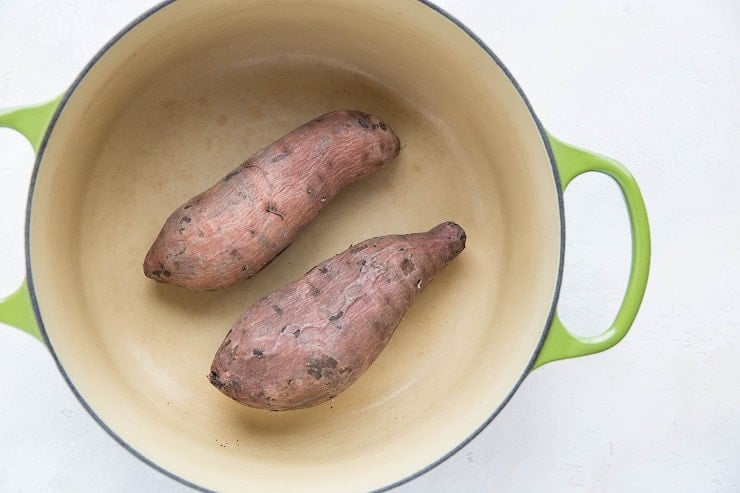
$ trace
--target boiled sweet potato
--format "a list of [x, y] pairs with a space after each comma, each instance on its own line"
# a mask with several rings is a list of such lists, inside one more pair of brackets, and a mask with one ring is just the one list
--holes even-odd
[[319, 117], [299, 127], [249, 158], [212, 187], [186, 202], [170, 215], [147, 254], [143, 265], [145, 275], [157, 281], [199, 290], [213, 290], [231, 285], [254, 275], [291, 244], [300, 232], [319, 212], [323, 207], [347, 185], [373, 172], [399, 153], [400, 141], [387, 124], [366, 113], [354, 111], [336, 111]]
[[247, 406], [272, 410], [287, 410], [317, 405], [337, 395], [353, 383], [379, 355], [414, 299], [441, 270], [465, 248], [466, 234], [458, 224], [447, 222], [439, 225], [427, 232], [374, 238], [362, 242], [316, 266], [301, 278], [275, 291], [248, 308], [231, 329], [215, 355], [209, 376], [211, 383], [228, 396]]

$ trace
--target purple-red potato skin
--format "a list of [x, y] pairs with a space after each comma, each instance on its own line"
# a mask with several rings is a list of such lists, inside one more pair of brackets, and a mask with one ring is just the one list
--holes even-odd
[[210, 188], [183, 204], [169, 216], [146, 256], [143, 265], [145, 275], [157, 281], [196, 290], [214, 290], [232, 285], [254, 275], [292, 243], [301, 231], [333, 197], [349, 184], [374, 172], [399, 153], [400, 141], [388, 125], [367, 113], [348, 110], [328, 113], [306, 123], [252, 156]]
[[334, 397], [351, 385], [381, 353], [413, 300], [442, 269], [465, 248], [465, 231], [455, 223], [446, 222], [424, 233], [385, 236], [366, 240], [319, 264], [299, 279], [280, 288], [248, 308], [231, 329], [215, 355], [209, 376], [211, 383], [228, 396], [246, 406], [270, 410], [289, 410], [314, 406]]

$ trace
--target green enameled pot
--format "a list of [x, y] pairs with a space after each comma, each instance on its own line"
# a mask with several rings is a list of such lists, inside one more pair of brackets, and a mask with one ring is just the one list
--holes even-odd
[[[221, 491], [313, 491], [384, 490], [411, 479], [450, 457], [492, 421], [529, 373], [547, 362], [608, 350], [625, 336], [636, 316], [647, 284], [650, 250], [648, 219], [638, 186], [628, 171], [614, 160], [562, 143], [544, 130], [519, 86], [498, 58], [463, 25], [427, 1], [363, 0], [170, 0], [132, 22], [97, 54], [63, 96], [48, 103], [1, 114], [0, 124], [25, 134], [38, 152], [26, 212], [27, 283], [0, 304], [0, 320], [23, 329], [46, 344], [69, 384], [90, 414], [127, 449], [157, 469], [193, 487]], [[425, 230], [447, 219], [460, 223], [467, 230], [468, 248], [423, 293], [400, 325], [384, 353], [350, 389], [328, 403], [301, 411], [269, 412], [243, 407], [220, 394], [206, 379], [212, 357], [228, 329], [249, 304], [347, 246], [371, 236]], [[214, 293], [197, 293], [149, 281], [142, 274], [143, 257], [168, 214], [262, 147], [312, 117], [341, 107], [369, 111], [391, 124], [404, 144], [400, 156], [383, 170], [343, 191], [290, 248], [250, 281]], [[632, 264], [624, 299], [612, 325], [597, 337], [576, 337], [560, 322], [556, 311], [563, 267], [564, 235], [563, 191], [579, 174], [595, 171], [614, 178], [624, 194], [632, 231]]]

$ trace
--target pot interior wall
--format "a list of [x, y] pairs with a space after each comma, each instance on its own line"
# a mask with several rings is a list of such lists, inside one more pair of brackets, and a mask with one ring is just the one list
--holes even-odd
[[[165, 6], [125, 34], [92, 66], [64, 107], [42, 159], [32, 204], [30, 240], [33, 281], [51, 344], [76, 390], [112, 431], [142, 455], [184, 479], [216, 490], [291, 490], [372, 489], [397, 481], [437, 460], [477, 429], [501, 404], [525, 370], [545, 326], [554, 295], [560, 256], [560, 224], [556, 183], [541, 138], [527, 108], [505, 74], [477, 44], [456, 25], [421, 2], [239, 1], [201, 2], [181, 0]], [[370, 236], [425, 230], [445, 220], [455, 220], [468, 231], [468, 248], [421, 295], [376, 363], [348, 391], [324, 405], [301, 411], [275, 413], [246, 408], [221, 395], [206, 379], [212, 357], [229, 328], [248, 305], [333, 254]], [[368, 111], [390, 123], [404, 144], [400, 156], [378, 173], [342, 192], [290, 248], [252, 280], [220, 292], [196, 293], [146, 280], [141, 265], [146, 251], [170, 212], [279, 136], [321, 113], [345, 107]]]

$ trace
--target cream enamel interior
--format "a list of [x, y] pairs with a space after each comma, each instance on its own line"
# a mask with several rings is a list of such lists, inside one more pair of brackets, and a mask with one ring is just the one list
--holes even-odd
[[[481, 47], [454, 23], [419, 1], [203, 1], [179, 0], [160, 9], [121, 37], [90, 69], [66, 103], [44, 153], [33, 196], [30, 227], [30, 253], [35, 292], [50, 342], [72, 384], [89, 406], [112, 431], [144, 457], [185, 480], [218, 491], [365, 490], [386, 486], [419, 471], [452, 450], [489, 418], [509, 394], [532, 358], [552, 307], [560, 260], [560, 221], [557, 189], [547, 153], [532, 117], [508, 78]], [[419, 297], [380, 358], [356, 384], [333, 401], [308, 410], [275, 413], [244, 408], [218, 393], [206, 379], [211, 359], [230, 326], [249, 304], [350, 244], [375, 235], [426, 230], [444, 220], [458, 221], [468, 232], [467, 249]], [[142, 259], [166, 217], [177, 206], [217, 180], [258, 149], [316, 115], [342, 107], [369, 111], [389, 123], [401, 138], [402, 154], [380, 172], [342, 192], [290, 248], [256, 277], [240, 285], [214, 293], [196, 293], [150, 281], [142, 275]]]

